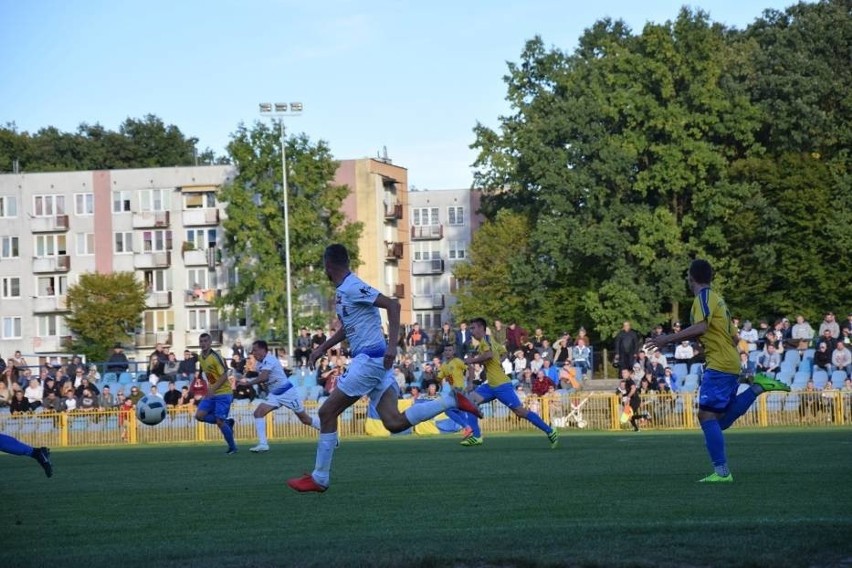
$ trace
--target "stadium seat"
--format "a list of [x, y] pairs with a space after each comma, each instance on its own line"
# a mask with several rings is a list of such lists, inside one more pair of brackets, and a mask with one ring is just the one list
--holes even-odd
[[784, 352], [784, 356], [782, 362], [783, 363], [792, 363], [795, 368], [800, 362], [800, 357], [798, 351], [795, 349], [788, 349]]
[[748, 357], [750, 362], [757, 364], [759, 360], [762, 355], [762, 351], [758, 350], [755, 350], [750, 352]]
[[106, 372], [102, 377], [102, 382], [105, 384], [109, 384], [118, 382], [118, 376], [116, 373], [110, 372]]
[[788, 385], [791, 385], [794, 379], [794, 369], [783, 369], [777, 374], [776, 379]]
[[323, 391], [323, 387], [318, 385], [314, 385], [309, 387], [308, 396], [307, 400], [314, 401], [318, 400], [321, 395]]
[[830, 377], [834, 387], [837, 389], [839, 389], [843, 387], [845, 379], [846, 379], [846, 375], [845, 371], [838, 369], [839, 370], [834, 370]]
[[138, 387], [140, 392], [144, 395], [145, 395], [149, 394], [151, 385], [148, 381], [143, 381], [145, 382], [141, 382], [137, 385]]
[[809, 373], [812, 371], [813, 365], [813, 358], [805, 356], [801, 361], [798, 368], [799, 371], [805, 371]]
[[779, 376], [783, 373], [787, 373], [792, 374], [796, 372], [796, 364], [790, 361], [785, 360], [781, 364], [780, 369]]
[[676, 363], [673, 368], [673, 374], [677, 376], [679, 380], [683, 380], [689, 373], [688, 365], [684, 363]]
[[704, 367], [702, 363], [693, 363], [690, 367], [689, 374], [698, 376], [699, 378], [703, 375]]
[[122, 372], [119, 376], [119, 381], [117, 381], [121, 384], [129, 384], [133, 382], [133, 375], [132, 375], [128, 372]]
[[806, 349], [804, 353], [803, 358], [804, 359], [808, 358], [813, 359], [815, 353], [815, 349], [811, 348], [807, 349]]
[[312, 373], [308, 373], [303, 377], [302, 382], [302, 386], [309, 388], [311, 388], [317, 385], [316, 375]]
[[828, 380], [828, 375], [825, 371], [821, 370], [817, 370], [813, 372], [813, 377], [814, 384], [817, 389], [822, 389]]
[[681, 391], [686, 392], [694, 392], [697, 390], [699, 383], [699, 377], [694, 374], [688, 374], [685, 378]]
[[790, 385], [793, 390], [801, 390], [805, 388], [810, 377], [810, 372], [801, 370], [795, 373], [792, 384]]
[[148, 381], [149, 374], [145, 371], [140, 371], [136, 373], [136, 379], [134, 379], [138, 382], [143, 382]]

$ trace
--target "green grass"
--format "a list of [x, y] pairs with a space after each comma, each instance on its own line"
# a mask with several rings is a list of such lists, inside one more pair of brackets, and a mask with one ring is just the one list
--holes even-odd
[[657, 433], [563, 433], [558, 449], [551, 451], [544, 435], [491, 435], [481, 447], [461, 448], [456, 437], [345, 440], [335, 456], [331, 489], [324, 494], [295, 494], [283, 482], [313, 467], [315, 443], [275, 442], [267, 455], [250, 455], [247, 443], [238, 455], [225, 457], [223, 445], [54, 450], [55, 476], [48, 481], [33, 460], [10, 456], [0, 458], [5, 479], [0, 507], [0, 566], [182, 566], [409, 566], [413, 567], [566, 566], [793, 566], [849, 565], [852, 560], [852, 430], [736, 431], [728, 435], [729, 461], [737, 482], [720, 486], [695, 483], [711, 471], [699, 432]]

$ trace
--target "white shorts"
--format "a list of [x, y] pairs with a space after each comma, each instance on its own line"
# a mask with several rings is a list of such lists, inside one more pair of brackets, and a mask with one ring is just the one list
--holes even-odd
[[337, 386], [346, 396], [354, 397], [369, 396], [371, 403], [375, 406], [388, 388], [398, 388], [394, 376], [393, 369], [384, 369], [384, 357], [372, 358], [364, 354], [360, 354], [352, 359], [345, 373], [339, 380]]
[[282, 394], [276, 395], [270, 393], [266, 399], [261, 403], [276, 409], [283, 407], [287, 408], [296, 413], [299, 413], [304, 411], [303, 403], [298, 393], [298, 389], [294, 386]]

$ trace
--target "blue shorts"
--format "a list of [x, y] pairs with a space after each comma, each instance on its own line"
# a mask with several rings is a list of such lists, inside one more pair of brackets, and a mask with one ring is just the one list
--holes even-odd
[[479, 386], [475, 391], [482, 399], [483, 404], [496, 399], [506, 406], [510, 409], [514, 409], [523, 405], [517, 395], [511, 382], [508, 382], [496, 387], [490, 387], [487, 383]]
[[233, 398], [233, 395], [229, 394], [218, 394], [220, 395], [215, 395], [211, 398], [205, 398], [200, 401], [198, 405], [198, 410], [203, 411], [207, 414], [211, 414], [217, 418], [226, 419], [228, 416]]
[[733, 402], [736, 396], [739, 384], [739, 375], [721, 372], [711, 369], [704, 371], [699, 391], [699, 409], [706, 411], [717, 413], [724, 413]]

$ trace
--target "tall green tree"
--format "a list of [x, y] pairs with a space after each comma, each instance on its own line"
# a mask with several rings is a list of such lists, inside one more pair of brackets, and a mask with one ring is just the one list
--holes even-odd
[[114, 343], [124, 341], [132, 334], [140, 321], [146, 306], [146, 293], [144, 283], [136, 279], [132, 272], [117, 272], [108, 274], [90, 273], [82, 274], [77, 284], [70, 287], [67, 292], [67, 306], [71, 313], [65, 318], [72, 336], [71, 350], [75, 353], [83, 354], [91, 361], [104, 361], [108, 356]]
[[[228, 152], [238, 172], [233, 182], [223, 187], [217, 198], [226, 204], [227, 218], [222, 222], [225, 233], [224, 245], [237, 277], [218, 305], [227, 313], [246, 313], [253, 329], [260, 334], [286, 341], [287, 325], [285, 243], [280, 140], [278, 128], [261, 122], [250, 126], [240, 125], [228, 146]], [[307, 136], [302, 134], [286, 138], [288, 207], [294, 328], [330, 318], [323, 301], [332, 295], [321, 261], [324, 248], [335, 241], [348, 246], [357, 264], [357, 241], [362, 227], [360, 223], [347, 223], [341, 204], [349, 191], [347, 187], [332, 184], [337, 165], [325, 141], [312, 143]], [[303, 305], [318, 300], [320, 304], [313, 312]]]
[[[725, 231], [742, 203], [761, 198], [755, 185], [730, 177], [731, 164], [761, 150], [754, 137], [760, 115], [738, 78], [748, 71], [748, 54], [730, 40], [731, 31], [710, 21], [705, 13], [683, 9], [675, 21], [648, 25], [636, 36], [620, 21], [602, 20], [584, 33], [574, 54], [546, 48], [539, 37], [527, 43], [519, 64], [510, 64], [505, 81], [514, 113], [500, 118], [499, 131], [477, 125], [474, 147], [478, 149], [476, 184], [485, 192], [485, 212], [490, 216], [502, 207], [525, 213], [531, 222], [530, 253], [523, 264], [531, 277], [528, 287], [542, 297], [558, 289], [562, 298], [581, 299], [583, 312], [601, 338], [613, 335], [626, 317], [642, 330], [664, 319], [679, 317], [688, 296], [683, 278], [688, 259], [696, 254], [710, 258], [723, 272], [727, 265], [735, 265]], [[527, 312], [527, 322], [541, 322], [556, 306], [541, 302]], [[506, 295], [524, 294], [526, 290], [515, 286]]]
[[64, 171], [133, 168], [186, 166], [198, 164], [224, 163], [226, 158], [218, 157], [208, 148], [200, 152], [196, 148], [198, 139], [185, 136], [177, 126], [165, 124], [159, 117], [149, 114], [141, 119], [127, 118], [116, 131], [107, 130], [99, 124], [81, 123], [75, 133], [63, 132], [51, 126], [40, 129], [35, 133], [19, 132], [13, 123], [0, 127], [0, 172], [12, 172], [15, 165], [23, 172]]

